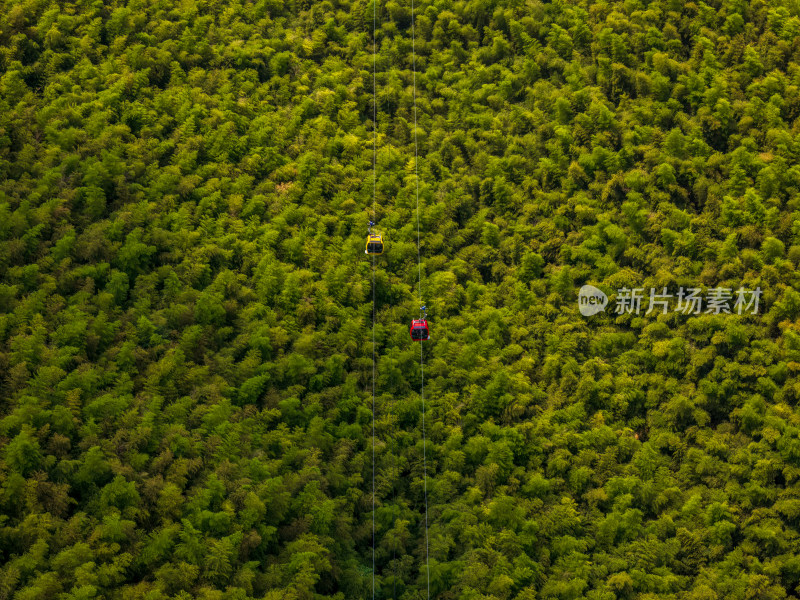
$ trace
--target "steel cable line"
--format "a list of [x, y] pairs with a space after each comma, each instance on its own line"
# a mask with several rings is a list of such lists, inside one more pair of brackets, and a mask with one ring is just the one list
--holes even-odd
[[[415, 171], [416, 199], [417, 240], [418, 262], [418, 289], [420, 306], [422, 305], [421, 272], [420, 218], [419, 201], [418, 147], [416, 83], [415, 23], [415, 13], [414, 0], [411, 0], [412, 65], [412, 76], [414, 124], [414, 146], [415, 158], [414, 165]], [[430, 600], [429, 534], [428, 529], [427, 468], [425, 418], [424, 380], [424, 361], [423, 344], [420, 342], [420, 362], [422, 414], [423, 456], [423, 472], [425, 515], [425, 537], [427, 596]]]
[[[375, 340], [376, 307], [375, 296], [375, 280], [376, 258], [373, 253], [372, 258], [372, 599], [375, 599], [376, 538], [375, 531], [375, 497], [376, 493], [375, 484], [375, 393], [376, 371]], [[373, 137], [373, 191], [372, 222], [376, 222], [376, 163], [377, 141], [376, 64], [376, 12], [377, 0], [373, 0]]]

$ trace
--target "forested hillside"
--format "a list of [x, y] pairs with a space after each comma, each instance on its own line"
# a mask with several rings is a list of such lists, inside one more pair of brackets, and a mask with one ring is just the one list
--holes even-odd
[[[579, 599], [770, 600], [800, 595], [800, 292], [800, 5], [794, 0], [627, 1], [418, 0], [414, 6], [419, 159], [415, 165], [411, 2], [381, 0], [377, 6], [377, 225], [387, 249], [375, 262], [375, 571], [372, 552], [372, 259], [363, 253], [373, 194], [373, 5], [363, 0], [110, 0], [0, 0], [0, 599], [294, 600], [370, 598], [401, 599], [427, 598], [424, 488], [428, 499], [430, 597], [444, 600]], [[617, 289], [762, 289], [758, 313], [616, 312]], [[424, 343], [426, 443], [423, 449], [420, 350], [407, 331], [418, 312], [415, 167], [419, 169], [422, 287], [433, 339]], [[578, 311], [577, 292], [588, 283], [612, 298], [605, 312], [586, 318]]]

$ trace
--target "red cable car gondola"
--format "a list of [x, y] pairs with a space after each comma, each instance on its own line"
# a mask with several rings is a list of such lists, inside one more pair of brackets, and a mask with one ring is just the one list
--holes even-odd
[[416, 319], [412, 320], [410, 328], [410, 336], [413, 341], [424, 341], [430, 339], [427, 320], [423, 318], [421, 319]]

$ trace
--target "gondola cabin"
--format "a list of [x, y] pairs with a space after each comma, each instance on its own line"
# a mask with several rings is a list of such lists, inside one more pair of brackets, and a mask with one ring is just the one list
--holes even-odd
[[412, 341], [424, 341], [429, 339], [429, 333], [428, 324], [426, 319], [413, 319], [410, 328], [410, 333]]
[[379, 255], [383, 254], [384, 246], [383, 240], [381, 235], [375, 234], [369, 234], [367, 238], [366, 244], [365, 253], [369, 255]]

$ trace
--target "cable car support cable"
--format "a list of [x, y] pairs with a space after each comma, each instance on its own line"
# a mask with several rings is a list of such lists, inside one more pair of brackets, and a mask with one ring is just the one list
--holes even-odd
[[[412, 46], [412, 76], [414, 124], [414, 135], [416, 202], [417, 234], [418, 266], [418, 285], [419, 301], [423, 311], [421, 284], [421, 256], [420, 233], [419, 186], [418, 161], [417, 103], [416, 96], [416, 64], [415, 41], [415, 19], [414, 0], [411, 0], [411, 24]], [[428, 525], [427, 471], [426, 458], [425, 404], [424, 395], [424, 365], [423, 344], [420, 342], [420, 363], [422, 414], [423, 458], [423, 481], [425, 512], [425, 537], [427, 597], [430, 600], [430, 579]]]
[[[376, 372], [375, 337], [376, 310], [375, 293], [375, 280], [376, 258], [372, 253], [372, 381], [372, 600], [375, 599], [376, 539], [375, 514], [375, 497], [376, 493], [375, 484], [375, 394]], [[376, 162], [377, 140], [377, 113], [376, 90], [376, 10], [377, 0], [373, 0], [373, 162], [373, 188], [372, 219], [370, 223], [370, 234], [372, 224], [376, 219]]]

